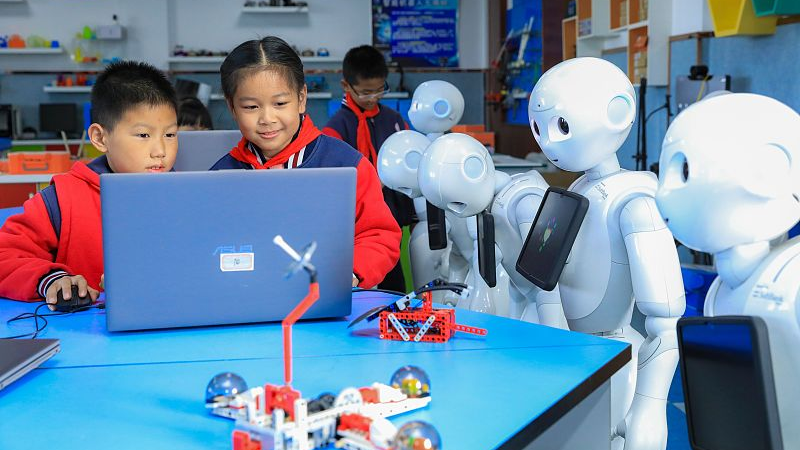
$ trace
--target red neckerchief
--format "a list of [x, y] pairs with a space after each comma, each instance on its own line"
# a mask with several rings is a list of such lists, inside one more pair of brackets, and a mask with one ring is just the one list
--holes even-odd
[[380, 110], [378, 106], [368, 111], [363, 111], [353, 100], [349, 92], [347, 91], [344, 104], [356, 115], [358, 122], [356, 137], [356, 149], [369, 160], [374, 166], [377, 161], [377, 153], [372, 141], [370, 130], [367, 121], [368, 118], [372, 118], [379, 114]]
[[288, 161], [291, 156], [298, 153], [310, 143], [320, 136], [321, 132], [313, 123], [310, 116], [305, 116], [302, 121], [298, 136], [285, 147], [285, 148], [262, 164], [254, 153], [248, 149], [248, 141], [243, 137], [236, 146], [230, 151], [230, 155], [237, 160], [249, 164], [255, 169], [267, 169], [273, 166], [280, 165]]

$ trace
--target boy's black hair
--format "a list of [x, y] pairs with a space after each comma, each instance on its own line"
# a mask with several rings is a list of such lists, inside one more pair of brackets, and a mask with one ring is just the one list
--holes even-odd
[[239, 45], [226, 57], [220, 69], [222, 90], [225, 97], [230, 103], [233, 99], [238, 86], [244, 76], [263, 70], [273, 70], [278, 72], [283, 76], [294, 91], [299, 94], [305, 84], [305, 80], [302, 62], [299, 56], [283, 39], [273, 36], [267, 36], [260, 40], [250, 40]]
[[177, 116], [178, 126], [198, 126], [209, 130], [213, 129], [213, 125], [210, 113], [202, 102], [197, 97], [184, 97], [179, 102]]
[[146, 63], [133, 61], [121, 61], [109, 64], [106, 68], [98, 77], [92, 89], [91, 96], [91, 120], [110, 130], [120, 121], [126, 111], [143, 104], [151, 106], [166, 105], [170, 106], [177, 112], [177, 102], [175, 90], [172, 85], [163, 73], [151, 65]]
[[359, 79], [364, 80], [378, 78], [387, 78], [388, 74], [388, 68], [383, 54], [372, 46], [368, 45], [351, 48], [346, 54], [343, 63], [343, 76], [346, 82], [352, 85], [358, 84]]

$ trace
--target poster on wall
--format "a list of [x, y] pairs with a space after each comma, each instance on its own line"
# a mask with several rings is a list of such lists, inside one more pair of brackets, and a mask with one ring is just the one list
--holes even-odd
[[542, 4], [543, 0], [527, 0], [523, 1], [508, 2], [508, 8], [506, 14], [506, 39], [503, 45], [502, 59], [498, 65], [502, 70], [505, 89], [508, 97], [505, 103], [506, 110], [506, 123], [520, 125], [528, 125], [528, 97], [533, 87], [542, 74], [542, 27], [543, 19]]
[[385, 54], [388, 60], [393, 61], [407, 67], [458, 67], [457, 23], [458, 19], [458, 0], [372, 0], [373, 45]]

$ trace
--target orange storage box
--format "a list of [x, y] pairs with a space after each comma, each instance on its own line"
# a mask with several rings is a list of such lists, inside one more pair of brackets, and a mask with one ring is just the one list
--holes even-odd
[[64, 151], [57, 152], [43, 151], [37, 151], [33, 152], [10, 152], [8, 156], [8, 174], [57, 173], [62, 173], [68, 171], [71, 166], [70, 154]]
[[8, 172], [8, 160], [6, 159], [0, 159], [0, 173], [4, 173]]
[[475, 132], [475, 133], [484, 132], [485, 130], [484, 125], [478, 124], [459, 124], [455, 125], [451, 128], [451, 132], [458, 133], [463, 133], [467, 134]]
[[469, 132], [465, 134], [467, 134], [471, 136], [483, 144], [493, 147], [495, 146], [495, 132]]

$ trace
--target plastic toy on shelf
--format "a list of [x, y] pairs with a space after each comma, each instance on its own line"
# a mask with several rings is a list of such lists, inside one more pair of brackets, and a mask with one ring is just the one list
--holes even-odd
[[58, 40], [48, 40], [38, 35], [30, 35], [27, 39], [23, 39], [21, 35], [17, 34], [12, 34], [10, 37], [6, 35], [0, 36], [0, 48], [22, 49], [29, 48], [43, 49], [44, 48], [60, 48], [60, 44]]
[[173, 49], [172, 54], [173, 57], [225, 57], [228, 55], [228, 51], [213, 51], [205, 49], [186, 49], [182, 44], [176, 44]]
[[347, 387], [335, 395], [325, 392], [314, 399], [304, 399], [299, 392], [291, 387], [292, 373], [292, 326], [319, 298], [319, 289], [316, 270], [310, 261], [316, 246], [313, 242], [299, 254], [279, 235], [272, 240], [294, 259], [286, 278], [302, 270], [309, 274], [309, 293], [282, 322], [284, 345], [284, 371], [285, 381], [283, 385], [267, 385], [250, 388], [240, 376], [228, 372], [215, 375], [206, 388], [206, 406], [216, 415], [236, 420], [236, 428], [233, 433], [232, 444], [234, 450], [309, 450], [323, 448], [333, 444], [338, 448], [358, 450], [413, 449], [437, 449], [441, 447], [439, 435], [431, 425], [423, 422], [411, 422], [398, 429], [385, 418], [424, 407], [431, 401], [429, 378], [423, 370], [414, 366], [403, 366], [392, 375], [390, 385], [379, 383], [359, 388]]
[[95, 81], [94, 78], [86, 74], [77, 74], [73, 76], [71, 75], [60, 74], [51, 82], [51, 86], [58, 87], [68, 87], [91, 86], [93, 85]]
[[[421, 342], [435, 342], [440, 343], [448, 341], [457, 331], [483, 336], [488, 332], [484, 329], [457, 324], [455, 320], [455, 310], [432, 307], [431, 292], [439, 290], [450, 290], [466, 299], [469, 290], [466, 285], [458, 283], [447, 283], [441, 280], [435, 280], [405, 295], [389, 304], [376, 307], [361, 315], [350, 323], [349, 328], [364, 320], [371, 321], [379, 317], [380, 339]], [[420, 305], [412, 307], [410, 302], [419, 296], [423, 297]]]

